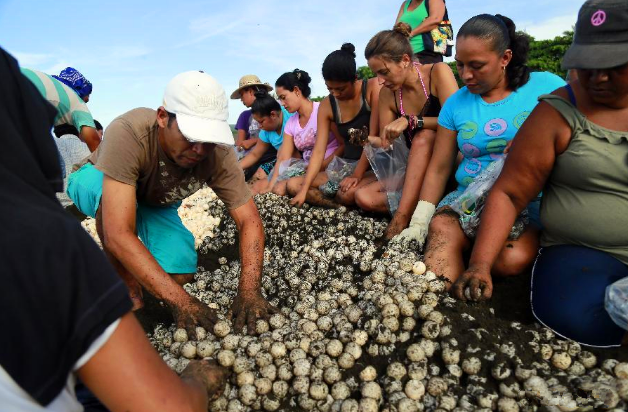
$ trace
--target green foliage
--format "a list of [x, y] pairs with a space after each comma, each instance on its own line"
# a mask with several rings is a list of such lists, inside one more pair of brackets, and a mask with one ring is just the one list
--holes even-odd
[[458, 73], [455, 60], [447, 63], [450, 67], [453, 73], [458, 84], [458, 87], [461, 88], [465, 85], [464, 84], [460, 78], [458, 74]]
[[562, 35], [558, 36], [551, 40], [535, 40], [532, 38], [530, 45], [530, 50], [528, 64], [531, 69], [535, 71], [547, 71], [555, 74], [562, 78], [566, 76], [566, 71], [561, 68], [562, 59], [565, 53], [573, 41], [574, 31], [565, 31]]
[[323, 100], [326, 96], [317, 96], [315, 97], [311, 97], [310, 100], [315, 102], [319, 102]]
[[359, 79], [365, 79], [367, 80], [376, 76], [368, 66], [359, 66], [357, 70], [357, 75]]

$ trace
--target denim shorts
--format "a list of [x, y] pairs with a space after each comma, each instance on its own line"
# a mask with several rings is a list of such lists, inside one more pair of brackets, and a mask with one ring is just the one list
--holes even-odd
[[[139, 237], [156, 260], [167, 273], [174, 274], [181, 274], [196, 273], [197, 265], [197, 255], [194, 245], [194, 237], [183, 224], [178, 214], [178, 208], [181, 202], [164, 206], [151, 206], [138, 201], [136, 217], [136, 229]], [[78, 170], [69, 176], [67, 193], [80, 211], [88, 216], [95, 217], [100, 204], [102, 195], [104, 174], [88, 162]]]

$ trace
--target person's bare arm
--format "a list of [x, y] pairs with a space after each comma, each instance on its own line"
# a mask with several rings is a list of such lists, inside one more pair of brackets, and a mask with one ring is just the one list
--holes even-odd
[[292, 136], [284, 133], [282, 144], [278, 152], [277, 157], [276, 165], [273, 169], [272, 176], [269, 184], [266, 189], [259, 193], [266, 193], [272, 190], [274, 186], [277, 182], [279, 175], [279, 167], [282, 162], [291, 158], [292, 154], [295, 149], [294, 141]]
[[[295, 195], [291, 203], [300, 207], [305, 201], [306, 194], [317, 175], [321, 170], [324, 165], [326, 149], [329, 139], [330, 124], [332, 121], [331, 105], [329, 101], [329, 97], [326, 97], [320, 104], [317, 117], [317, 134], [315, 144], [307, 167], [302, 186], [299, 193]], [[342, 148], [344, 151], [344, 144]]]
[[453, 286], [453, 292], [459, 299], [465, 299], [465, 288], [470, 287], [470, 297], [474, 300], [489, 299], [492, 293], [491, 269], [505, 242], [517, 216], [542, 189], [553, 168], [557, 156], [565, 150], [570, 140], [571, 130], [562, 116], [547, 103], [541, 102], [534, 110], [518, 132], [510, 149], [507, 160], [501, 173], [491, 190], [482, 213], [482, 218], [469, 264], [469, 268]]
[[132, 313], [128, 313], [122, 317], [116, 329], [106, 342], [87, 363], [78, 370], [79, 377], [88, 387], [112, 412], [125, 411], [188, 411], [203, 412], [207, 411], [209, 399], [219, 395], [227, 379], [227, 371], [207, 361], [192, 361], [179, 378], [164, 362], [149, 342], [143, 330]]
[[371, 109], [371, 113], [369, 121], [369, 135], [378, 135], [380, 131], [379, 104], [379, 100], [382, 87], [379, 83], [378, 79], [376, 77], [368, 80], [367, 85], [367, 101]]
[[231, 310], [231, 316], [235, 318], [234, 329], [238, 334], [246, 323], [248, 333], [255, 333], [255, 322], [260, 318], [267, 318], [277, 310], [264, 299], [261, 293], [261, 281], [263, 261], [264, 241], [264, 232], [262, 222], [252, 197], [243, 205], [229, 212], [234, 220], [239, 233], [239, 248], [241, 260], [241, 272], [237, 296], [235, 297]]
[[395, 24], [399, 22], [399, 20], [401, 17], [403, 13], [405, 5], [406, 2], [404, 0], [401, 5], [399, 10], [398, 13], [397, 17], [395, 21]]
[[103, 190], [101, 203], [103, 220], [103, 230], [104, 234], [103, 245], [148, 291], [159, 299], [164, 300], [172, 309], [175, 320], [180, 327], [184, 327], [195, 336], [195, 326], [202, 326], [210, 331], [217, 319], [215, 312], [190, 295], [167, 274], [136, 235], [136, 187], [115, 180], [105, 175], [103, 183]]
[[259, 140], [259, 138], [249, 138], [244, 141], [241, 146], [244, 147], [245, 150], [248, 150], [255, 146]]
[[408, 126], [408, 120], [404, 117], [396, 118], [397, 116], [395, 106], [395, 97], [392, 91], [387, 88], [382, 88], [380, 91], [378, 108], [379, 118], [379, 136], [382, 141], [382, 146], [387, 146], [391, 144], [393, 140], [399, 137]]
[[82, 126], [80, 132], [80, 139], [87, 144], [88, 147], [91, 152], [95, 151], [99, 145], [101, 141], [100, 137], [96, 129], [92, 127], [86, 126]]
[[319, 172], [324, 172], [328, 166], [334, 158], [335, 157], [341, 157], [343, 154], [345, 150], [345, 144], [344, 140], [341, 139], [343, 138], [337, 138], [338, 146], [330, 155], [326, 157], [324, 161], [319, 170]]
[[252, 150], [243, 158], [239, 162], [242, 169], [246, 169], [252, 166], [258, 162], [266, 152], [270, 146], [270, 144], [265, 142], [258, 138], [258, 142]]
[[442, 127], [438, 127], [432, 156], [429, 163], [421, 190], [419, 199], [437, 205], [443, 196], [447, 182], [457, 155], [457, 132]]
[[443, 20], [445, 12], [445, 4], [443, 0], [430, 0], [428, 13], [428, 17], [415, 28], [412, 31], [410, 37], [413, 37], [430, 31], [436, 28]]

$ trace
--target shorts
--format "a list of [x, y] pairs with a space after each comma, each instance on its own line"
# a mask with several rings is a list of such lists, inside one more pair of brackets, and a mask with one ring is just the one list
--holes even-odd
[[271, 161], [262, 164], [258, 167], [261, 169], [269, 176], [270, 176], [272, 171], [275, 166], [277, 160], [276, 158]]
[[[181, 202], [164, 206], [151, 206], [138, 201], [136, 217], [136, 229], [139, 237], [150, 252], [165, 272], [172, 274], [189, 274], [196, 273], [197, 267], [197, 255], [194, 244], [194, 237], [184, 226], [178, 214], [178, 208]], [[69, 176], [67, 193], [81, 212], [94, 218], [101, 202], [104, 174], [91, 163], [87, 163]]]
[[602, 251], [574, 245], [558, 245], [543, 248], [540, 250], [532, 271], [531, 305], [534, 316], [543, 324], [562, 336], [585, 345], [602, 347], [619, 346], [626, 331], [614, 323], [604, 306], [606, 286], [628, 276], [628, 267], [612, 256]]

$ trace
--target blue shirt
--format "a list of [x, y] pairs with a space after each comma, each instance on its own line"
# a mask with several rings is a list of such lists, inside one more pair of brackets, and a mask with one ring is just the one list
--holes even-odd
[[486, 103], [480, 95], [470, 93], [466, 86], [459, 90], [448, 99], [441, 110], [438, 120], [438, 124], [447, 129], [458, 132], [457, 137], [458, 148], [464, 157], [456, 172], [456, 179], [459, 184], [458, 190], [463, 190], [473, 181], [475, 177], [491, 163], [501, 157], [508, 142], [513, 139], [516, 133], [537, 104], [539, 95], [550, 93], [566, 84], [563, 79], [553, 74], [546, 72], [532, 72], [529, 81], [504, 99], [493, 103]]
[[280, 150], [279, 149], [283, 141], [283, 134], [286, 123], [292, 115], [282, 106], [281, 109], [283, 116], [282, 122], [281, 133], [279, 134], [275, 131], [260, 130], [259, 139], [265, 142], [273, 145], [276, 150]]

